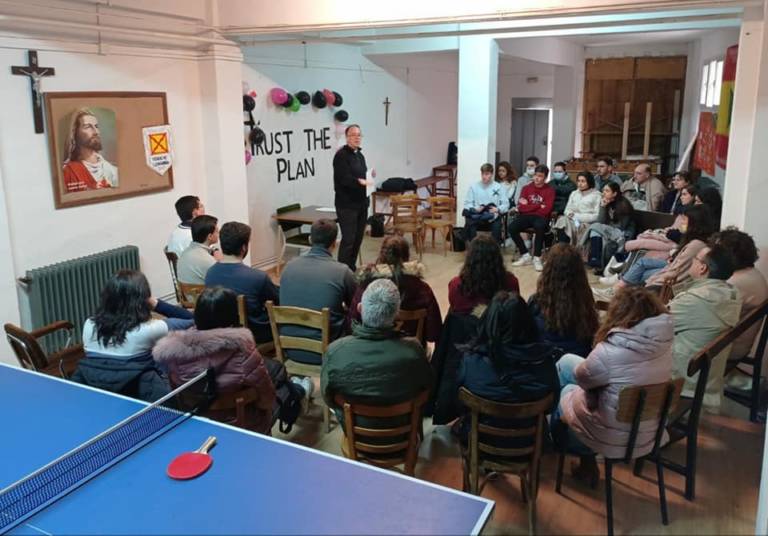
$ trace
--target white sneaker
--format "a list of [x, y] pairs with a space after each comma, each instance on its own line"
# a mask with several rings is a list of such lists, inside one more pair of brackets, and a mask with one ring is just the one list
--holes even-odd
[[601, 301], [610, 302], [613, 298], [615, 294], [615, 290], [614, 287], [609, 287], [604, 289], [600, 289], [592, 288], [593, 295], [596, 300]]
[[614, 274], [609, 276], [599, 278], [599, 283], [603, 285], [608, 285], [612, 286], [617, 283], [619, 279], [619, 275], [618, 274]]
[[518, 260], [512, 263], [512, 266], [524, 266], [532, 263], [532, 256], [528, 253], [523, 254]]
[[535, 271], [539, 272], [543, 271], [543, 265], [542, 261], [540, 257], [533, 257], [533, 264]]
[[306, 377], [292, 376], [290, 379], [291, 382], [297, 384], [303, 388], [306, 394], [306, 398], [307, 400], [311, 399], [314, 389], [314, 383], [310, 377]]

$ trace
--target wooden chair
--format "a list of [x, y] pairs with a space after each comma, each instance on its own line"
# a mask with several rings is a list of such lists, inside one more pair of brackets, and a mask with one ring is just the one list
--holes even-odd
[[[271, 300], [266, 302], [274, 343], [276, 358], [284, 363], [288, 374], [313, 377], [319, 377], [321, 373], [322, 363], [316, 364], [301, 363], [290, 359], [286, 354], [286, 350], [300, 350], [318, 354], [322, 360], [330, 341], [330, 308], [324, 308], [320, 311], [290, 306], [276, 306]], [[298, 326], [320, 330], [320, 340], [304, 337], [281, 335], [279, 330], [282, 325]], [[323, 410], [323, 416], [326, 432], [330, 432], [330, 411], [326, 405]]]
[[400, 309], [395, 318], [395, 329], [402, 330], [405, 323], [408, 322], [416, 322], [416, 326], [415, 337], [424, 345], [426, 344], [425, 335], [425, 327], [427, 315], [427, 309], [406, 310]]
[[[340, 395], [336, 395], [335, 402], [344, 412], [344, 434], [342, 438], [342, 451], [345, 457], [379, 467], [396, 469], [399, 464], [404, 466], [403, 473], [413, 476], [417, 459], [423, 407], [429, 395], [429, 391], [424, 391], [415, 398], [402, 403], [389, 406], [372, 406], [347, 401]], [[394, 419], [398, 417], [410, 419], [408, 424], [387, 428], [375, 428], [363, 427], [356, 424], [358, 417], [373, 419]], [[375, 444], [369, 441], [374, 438]]]
[[453, 250], [452, 243], [452, 234], [456, 216], [455, 211], [456, 199], [448, 196], [435, 196], [428, 198], [430, 209], [429, 217], [423, 220], [423, 224], [426, 230], [431, 229], [432, 235], [432, 248], [435, 248], [435, 234], [438, 229], [443, 237], [444, 245], [444, 256], [447, 256], [448, 249]]
[[[675, 405], [682, 389], [683, 378], [655, 385], [627, 386], [620, 391], [616, 420], [621, 423], [632, 423], [624, 457], [616, 459], [604, 457], [605, 475], [605, 495], [607, 515], [607, 534], [613, 536], [612, 466], [617, 462], [630, 463], [634, 457], [634, 449], [641, 422], [653, 420], [657, 423], [652, 452], [647, 457], [656, 461], [659, 497], [662, 523], [668, 526], [668, 515], [663, 470], [664, 465], [656, 457], [663, 437], [665, 424], [670, 411]], [[564, 462], [566, 453], [564, 448], [559, 455], [556, 482], [556, 491], [561, 494]]]
[[[459, 398], [470, 411], [471, 425], [468, 448], [462, 450], [464, 490], [479, 496], [488, 480], [486, 477], [480, 484], [481, 473], [508, 473], [516, 475], [520, 478], [523, 500], [528, 504], [529, 533], [534, 535], [536, 528], [536, 504], [539, 482], [539, 471], [545, 416], [551, 409], [554, 398], [553, 393], [535, 402], [514, 404], [498, 402], [479, 397], [464, 387], [459, 388]], [[535, 425], [522, 427], [512, 425], [502, 428], [480, 423], [481, 416], [487, 416], [508, 419], [536, 419]], [[523, 443], [527, 438], [532, 445], [518, 448], [503, 448], [487, 443], [480, 439], [480, 433], [485, 437], [502, 438], [518, 438]]]
[[421, 216], [419, 214], [420, 198], [413, 194], [405, 195], [394, 195], [390, 197], [393, 217], [393, 227], [395, 232], [401, 235], [412, 233], [414, 246], [419, 254], [419, 260], [422, 258], [425, 229]]
[[[41, 372], [46, 374], [67, 379], [75, 369], [79, 361], [84, 355], [83, 344], [71, 345], [73, 325], [68, 321], [58, 321], [41, 328], [28, 332], [13, 324], [7, 322], [4, 326], [7, 339], [21, 366], [26, 369]], [[38, 339], [61, 330], [67, 330], [71, 333], [63, 348], [47, 355], [40, 345]]]
[[180, 305], [183, 298], [180, 293], [178, 286], [177, 267], [178, 261], [178, 257], [175, 253], [168, 250], [166, 245], [163, 250], [168, 263], [174, 289], [177, 301]]
[[[247, 311], [247, 307], [244, 294], [237, 295], [238, 315], [240, 325], [245, 328], [249, 328], [249, 325]], [[275, 345], [273, 341], [263, 343], [257, 343], [256, 347], [260, 355], [263, 357], [275, 358]]]
[[185, 283], [178, 281], [178, 290], [181, 299], [179, 300], [180, 306], [190, 309], [194, 309], [197, 300], [199, 296], [205, 289], [205, 285], [197, 284]]

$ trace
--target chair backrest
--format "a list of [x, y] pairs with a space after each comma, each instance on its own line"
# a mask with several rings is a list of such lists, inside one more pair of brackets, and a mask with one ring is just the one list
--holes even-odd
[[451, 223], [452, 223], [455, 217], [455, 199], [448, 196], [435, 196], [427, 198], [430, 206], [430, 219], [444, 219]]
[[178, 261], [178, 257], [175, 253], [168, 250], [166, 245], [163, 250], [168, 263], [176, 296], [177, 301], [181, 304], [182, 297], [179, 290], [178, 285], [177, 269]]
[[[302, 350], [318, 354], [323, 356], [330, 342], [330, 308], [324, 308], [320, 311], [290, 306], [276, 306], [271, 300], [266, 302], [277, 358], [282, 361], [286, 360], [285, 350]], [[320, 331], [320, 340], [304, 337], [280, 335], [280, 329], [281, 325], [290, 325], [316, 329]]]
[[410, 225], [419, 223], [418, 209], [421, 201], [416, 194], [406, 194], [404, 195], [394, 195], [390, 197], [390, 201], [393, 218], [393, 224], [396, 228], [399, 225]]
[[400, 309], [395, 318], [395, 328], [399, 330], [403, 329], [403, 325], [407, 322], [416, 322], [416, 328], [415, 337], [423, 344], [425, 343], [424, 334], [427, 315], [427, 309], [408, 310]]
[[206, 289], [205, 285], [185, 283], [179, 281], [178, 284], [179, 292], [182, 298], [178, 301], [182, 307], [189, 308], [194, 308], [199, 295]]
[[637, 436], [641, 422], [652, 420], [657, 422], [656, 439], [654, 447], [654, 452], [659, 446], [668, 414], [676, 404], [684, 382], [683, 377], [663, 383], [639, 386], [626, 386], [620, 390], [616, 418], [619, 423], [632, 423], [624, 460], [628, 463], [632, 458]]
[[[403, 464], [405, 474], [413, 475], [417, 457], [418, 445], [418, 436], [422, 414], [421, 408], [426, 402], [429, 395], [429, 391], [423, 391], [412, 400], [389, 406], [373, 406], [346, 401], [342, 395], [336, 395], [335, 403], [344, 410], [344, 447], [345, 455], [352, 459], [366, 462], [379, 467], [392, 467]], [[408, 419], [407, 424], [387, 427], [365, 427], [357, 425], [358, 417], [373, 419]]]
[[6, 323], [4, 327], [7, 339], [17, 358], [22, 368], [35, 371], [39, 371], [44, 369], [49, 365], [48, 360], [40, 345], [34, 336], [30, 333], [11, 323]]
[[238, 316], [240, 323], [240, 325], [245, 328], [248, 328], [249, 326], [247, 311], [247, 307], [245, 297], [246, 296], [240, 293], [237, 297]]
[[[222, 420], [230, 415], [235, 417], [234, 425], [243, 428], [248, 428], [249, 424], [246, 411], [249, 405], [256, 403], [259, 399], [259, 394], [254, 387], [250, 386], [231, 392], [217, 392], [214, 400], [202, 414], [215, 420]], [[206, 396], [203, 388], [193, 388], [180, 392], [178, 401], [181, 409], [186, 410], [197, 407], [202, 396]], [[184, 383], [173, 374], [169, 374], [168, 378], [171, 389], [176, 389]]]

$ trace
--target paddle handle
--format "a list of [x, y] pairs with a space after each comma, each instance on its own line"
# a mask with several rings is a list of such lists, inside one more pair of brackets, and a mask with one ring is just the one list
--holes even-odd
[[215, 445], [217, 440], [215, 436], [210, 436], [202, 445], [196, 452], [203, 454], [207, 454], [210, 449]]

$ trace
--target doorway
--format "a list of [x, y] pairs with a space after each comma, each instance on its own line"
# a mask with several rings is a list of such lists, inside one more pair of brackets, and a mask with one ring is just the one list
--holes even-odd
[[551, 149], [551, 109], [540, 105], [533, 107], [517, 102], [525, 99], [513, 99], [511, 126], [510, 162], [517, 172], [522, 174], [525, 170], [525, 162], [527, 157], [533, 155], [538, 156], [542, 163], [549, 165]]

